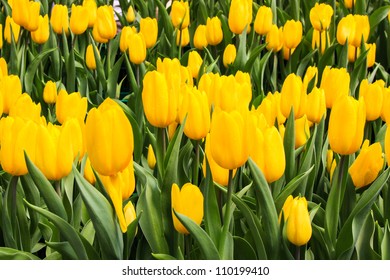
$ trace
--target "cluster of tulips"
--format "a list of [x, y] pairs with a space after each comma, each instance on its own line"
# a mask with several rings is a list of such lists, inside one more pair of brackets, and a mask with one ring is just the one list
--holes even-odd
[[287, 4], [276, 1], [231, 0], [221, 1], [119, 1], [120, 9], [114, 11], [113, 4], [94, 0], [72, 1], [68, 5], [50, 1], [8, 0], [1, 3], [0, 35], [0, 259], [390, 259], [390, 182], [390, 135], [386, 123], [390, 118], [389, 65], [386, 58], [378, 59], [378, 54], [388, 53], [390, 46], [380, 45], [390, 30], [388, 19], [390, 6], [359, 1], [291, 1]]

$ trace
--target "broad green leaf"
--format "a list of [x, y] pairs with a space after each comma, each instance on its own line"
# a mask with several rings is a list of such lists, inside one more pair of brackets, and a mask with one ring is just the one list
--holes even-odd
[[117, 85], [118, 79], [120, 72], [123, 60], [124, 60], [124, 55], [122, 55], [115, 63], [113, 67], [109, 73], [108, 72], [107, 91], [108, 97], [113, 98], [117, 98], [120, 96], [116, 96], [117, 89]]
[[381, 248], [382, 260], [390, 260], [390, 229], [388, 221], [387, 220], [385, 225], [384, 232], [384, 236], [382, 241]]
[[4, 247], [0, 247], [0, 260], [40, 260], [38, 257], [30, 253], [22, 251], [17, 250], [12, 248]]
[[289, 117], [288, 117], [285, 131], [284, 144], [285, 153], [286, 165], [285, 172], [286, 182], [290, 182], [293, 178], [294, 177], [295, 165], [295, 126], [294, 109], [292, 106], [290, 113]]
[[362, 230], [358, 237], [357, 236], [356, 245], [356, 251], [358, 259], [371, 259], [371, 253], [372, 249], [370, 244], [371, 242], [370, 241], [374, 233], [374, 222], [372, 214], [368, 214], [366, 219], [363, 225]]
[[68, 92], [75, 92], [76, 90], [76, 83], [75, 85], [76, 80], [76, 76], [75, 59], [74, 51], [75, 50], [71, 51], [65, 64], [66, 64], [66, 88]]
[[237, 260], [255, 260], [256, 258], [256, 254], [254, 250], [248, 241], [243, 238], [239, 236], [235, 236], [233, 237], [234, 243], [234, 259]]
[[243, 69], [244, 72], [251, 72], [253, 65], [257, 58], [258, 59], [259, 59], [261, 51], [265, 48], [266, 45], [264, 44], [257, 46], [252, 50], [250, 51], [248, 60], [247, 60]]
[[170, 255], [166, 254], [152, 254], [153, 257], [158, 260], [177, 260], [176, 258]]
[[369, 16], [370, 30], [370, 34], [374, 34], [378, 24], [387, 17], [390, 10], [390, 5], [386, 5], [374, 10]]
[[63, 241], [65, 242], [46, 242], [47, 246], [51, 248], [61, 254], [63, 260], [76, 260], [77, 258], [77, 256], [68, 241]]

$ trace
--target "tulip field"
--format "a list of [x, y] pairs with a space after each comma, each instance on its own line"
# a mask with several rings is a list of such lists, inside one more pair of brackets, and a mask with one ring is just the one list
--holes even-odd
[[390, 260], [390, 133], [385, 122], [390, 121], [390, 2], [358, 0], [323, 1], [227, 0], [148, 1], [144, 0], [0, 0], [0, 259], [37, 260], [150, 260], [339, 260]]

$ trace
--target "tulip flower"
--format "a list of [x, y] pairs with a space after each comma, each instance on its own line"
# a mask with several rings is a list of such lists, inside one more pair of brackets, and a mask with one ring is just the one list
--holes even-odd
[[8, 76], [8, 66], [6, 60], [2, 57], [0, 57], [0, 82], [1, 80], [4, 76]]
[[17, 98], [12, 106], [10, 107], [9, 112], [9, 116], [14, 117], [14, 118], [19, 117], [25, 120], [31, 120], [37, 123], [41, 123], [41, 107], [40, 103], [37, 104], [33, 102], [30, 96], [26, 93], [24, 93]]
[[270, 30], [267, 34], [266, 37], [266, 41], [267, 45], [266, 46], [267, 50], [272, 50], [273, 52], [277, 52], [281, 50], [283, 46], [283, 29], [281, 28], [277, 29], [279, 28], [275, 25], [272, 25]]
[[314, 123], [318, 123], [321, 121], [322, 117], [326, 115], [326, 104], [325, 93], [323, 89], [320, 89], [316, 87], [315, 86], [309, 95], [308, 93], [307, 100], [307, 104], [309, 104], [306, 108], [306, 113], [308, 120]]
[[324, 70], [322, 76], [320, 88], [321, 88], [325, 91], [326, 103], [327, 108], [332, 108], [337, 99], [343, 96], [349, 96], [349, 90], [350, 78], [349, 74], [345, 68], [331, 68], [327, 66]]
[[195, 31], [194, 37], [193, 40], [194, 46], [199, 50], [203, 50], [208, 44], [206, 34], [206, 25], [200, 25], [202, 24], [198, 25]]
[[312, 48], [315, 49], [320, 49], [322, 55], [325, 51], [330, 42], [329, 34], [328, 30], [323, 31], [321, 32], [317, 30], [313, 30], [312, 39]]
[[54, 4], [52, 10], [50, 19], [50, 23], [52, 27], [54, 32], [58, 34], [62, 34], [64, 31], [67, 36], [69, 33], [69, 21], [68, 10], [67, 6], [59, 4]]
[[63, 89], [58, 92], [56, 107], [56, 113], [57, 121], [62, 124], [65, 122], [67, 118], [73, 118], [73, 117], [77, 119], [81, 122], [83, 122], [87, 111], [87, 97], [81, 97], [80, 93], [76, 92], [69, 94]]
[[97, 5], [96, 0], [83, 0], [83, 4], [82, 5], [87, 9], [86, 12], [88, 15], [88, 27], [93, 27], [96, 21], [97, 15]]
[[260, 6], [257, 12], [254, 24], [254, 28], [256, 33], [260, 35], [265, 35], [270, 31], [272, 24], [272, 19], [273, 17], [271, 8], [266, 6]]
[[360, 85], [359, 92], [359, 97], [363, 97], [366, 105], [366, 121], [373, 121], [380, 117], [382, 109], [383, 99], [384, 94], [383, 94], [385, 83], [383, 80], [378, 80], [371, 84], [368, 81], [368, 79], [363, 79]]
[[203, 203], [204, 199], [202, 194], [198, 187], [192, 184], [188, 183], [184, 184], [180, 190], [178, 185], [174, 183], [171, 191], [172, 215], [173, 223], [176, 230], [180, 233], [185, 234], [189, 234], [188, 230], [184, 226], [175, 215], [174, 210], [178, 213], [186, 216], [194, 222], [199, 225], [202, 221], [204, 212], [203, 207]]
[[97, 32], [101, 38], [108, 40], [113, 39], [115, 36], [117, 32], [117, 26], [114, 17], [114, 11], [112, 6], [105, 5], [103, 6], [98, 7], [97, 11], [97, 15], [96, 24]]
[[386, 87], [383, 90], [383, 102], [381, 112], [381, 119], [386, 122], [388, 122], [390, 119], [390, 110], [387, 109], [390, 108], [390, 88]]
[[333, 151], [342, 155], [346, 155], [354, 153], [358, 150], [363, 140], [365, 122], [366, 118], [366, 106], [363, 99], [356, 100], [350, 96], [343, 96], [337, 100], [332, 108], [330, 115], [328, 133], [329, 142], [330, 146]]
[[125, 218], [126, 224], [128, 227], [136, 218], [136, 212], [133, 204], [130, 200], [125, 206], [123, 209], [124, 214]]
[[81, 5], [78, 5], [72, 4], [71, 8], [70, 27], [71, 30], [73, 34], [78, 35], [83, 34], [86, 30], [88, 28], [89, 18], [84, 14], [87, 14], [87, 8]]
[[349, 42], [351, 44], [356, 47], [360, 47], [363, 39], [363, 42], [367, 42], [369, 36], [370, 30], [370, 28], [369, 19], [367, 15], [354, 15], [354, 19], [356, 23], [355, 27], [356, 27], [354, 35]]
[[389, 167], [390, 164], [390, 130], [387, 126], [386, 130], [385, 139], [385, 152], [386, 160]]
[[310, 240], [312, 233], [311, 221], [308, 210], [307, 202], [305, 197], [297, 197], [290, 203], [290, 209], [288, 217], [286, 222], [287, 226], [286, 232], [288, 240], [293, 244], [297, 246], [301, 246], [305, 244]]
[[283, 84], [281, 92], [281, 100], [280, 107], [283, 114], [286, 118], [290, 115], [291, 108], [294, 108], [294, 115], [295, 119], [302, 117], [306, 110], [306, 101], [307, 97], [306, 93], [303, 89], [302, 78], [293, 73], [288, 75]]
[[197, 79], [200, 68], [203, 62], [203, 60], [197, 51], [191, 51], [190, 53], [189, 51], [188, 61], [188, 65], [187, 67], [189, 68], [193, 78]]
[[188, 2], [180, 1], [173, 1], [170, 16], [174, 27], [182, 30], [188, 27], [189, 26], [190, 16], [189, 4]]
[[307, 141], [310, 137], [309, 123], [308, 122], [307, 117], [306, 115], [302, 115], [304, 116], [300, 118], [295, 120], [295, 149], [296, 149], [306, 144]]
[[327, 4], [322, 3], [320, 4], [316, 3], [314, 7], [310, 10], [310, 21], [314, 29], [320, 32], [326, 31], [329, 27], [333, 13], [333, 10], [331, 6]]
[[50, 34], [49, 23], [49, 19], [47, 13], [44, 17], [40, 16], [39, 17], [39, 21], [38, 28], [36, 31], [32, 31], [31, 33], [31, 37], [34, 42], [38, 44], [44, 44], [49, 38]]
[[3, 45], [3, 26], [4, 25], [0, 24], [0, 51], [2, 49]]
[[84, 171], [84, 178], [92, 185], [94, 185], [96, 181], [96, 178], [93, 172], [89, 157], [87, 157], [85, 162]]
[[206, 137], [210, 129], [210, 114], [209, 110], [207, 97], [205, 93], [200, 91], [195, 88], [191, 88], [187, 86], [184, 95], [182, 103], [180, 107], [179, 112], [180, 122], [183, 122], [186, 116], [186, 120], [184, 130], [185, 135], [189, 138], [195, 140], [199, 140]]
[[283, 205], [282, 209], [279, 215], [279, 222], [280, 224], [282, 215], [283, 213], [284, 221], [285, 222], [286, 222], [290, 214], [291, 206], [294, 199], [292, 195], [289, 195], [285, 201]]
[[126, 13], [126, 19], [128, 23], [133, 23], [135, 19], [135, 13], [133, 8], [134, 7], [130, 5]]
[[175, 121], [177, 113], [177, 99], [173, 91], [169, 90], [165, 76], [157, 71], [149, 71], [144, 77], [143, 81], [143, 85], [142, 98], [145, 115], [150, 124], [156, 127], [166, 127], [170, 124]]
[[338, 24], [337, 27], [337, 40], [339, 44], [344, 45], [348, 38], [348, 42], [352, 42], [354, 40], [356, 29], [356, 23], [355, 19], [353, 15], [349, 14], [341, 19]]
[[283, 28], [283, 32], [284, 46], [285, 46], [290, 49], [295, 49], [300, 43], [302, 39], [302, 24], [300, 21], [288, 20], [285, 24]]
[[277, 112], [277, 108], [276, 101], [273, 94], [270, 91], [258, 107], [256, 111], [258, 113], [264, 117], [268, 126], [270, 127], [274, 126], [276, 120]]
[[356, 0], [344, 0], [344, 4], [347, 9], [351, 9], [352, 7], [356, 6]]
[[129, 39], [131, 43], [130, 43], [128, 47], [129, 53], [129, 57], [131, 62], [138, 65], [142, 63], [145, 60], [147, 52], [146, 51], [146, 46], [144, 36], [142, 33], [133, 33], [135, 34], [130, 34]]
[[306, 70], [305, 74], [303, 78], [303, 88], [304, 92], [308, 93], [317, 85], [318, 77], [318, 68], [314, 66], [309, 66]]
[[154, 168], [156, 164], [156, 158], [151, 144], [149, 144], [148, 149], [147, 157], [147, 161], [149, 168], [154, 169]]
[[[119, 41], [120, 50], [123, 52], [127, 51], [131, 43], [130, 39], [130, 35], [133, 34], [137, 33], [135, 28], [133, 27], [128, 26], [124, 26], [121, 31], [120, 34], [120, 43]], [[146, 43], [145, 44], [146, 46]]]
[[93, 27], [92, 31], [92, 35], [94, 40], [99, 43], [107, 43], [108, 41], [108, 39], [104, 38], [100, 35], [98, 31], [97, 25], [96, 23]]
[[230, 4], [230, 6], [228, 18], [228, 24], [231, 31], [236, 34], [241, 34], [245, 28], [248, 24], [249, 14], [249, 10], [247, 6], [253, 4], [251, 3], [250, 3], [246, 0], [232, 0]]
[[21, 82], [18, 76], [14, 75], [11, 75], [7, 76], [3, 76], [3, 77], [0, 81], [0, 90], [3, 94], [3, 113], [8, 114], [10, 109], [14, 104], [18, 98], [22, 93], [22, 87]]
[[24, 175], [28, 173], [24, 155], [25, 151], [28, 155], [31, 161], [35, 162], [36, 137], [38, 128], [38, 124], [32, 121], [19, 118], [6, 117], [0, 120], [2, 128], [1, 144], [0, 151], [0, 159], [3, 170], [11, 175], [18, 176]]
[[68, 118], [62, 126], [63, 131], [64, 130], [68, 130], [72, 131], [71, 146], [72, 151], [73, 155], [73, 161], [77, 158], [80, 162], [81, 161], [86, 151], [85, 134], [85, 123], [80, 121], [75, 118]]
[[379, 142], [369, 145], [369, 140], [365, 140], [362, 146], [361, 150], [359, 154], [353, 163], [349, 168], [348, 171], [352, 179], [353, 183], [356, 188], [360, 188], [366, 186], [371, 183], [377, 178], [380, 171], [383, 169], [384, 159], [382, 155], [382, 148]]
[[124, 112], [116, 102], [109, 98], [108, 98], [97, 108], [90, 109], [86, 122], [86, 146], [89, 158], [94, 169], [100, 174], [106, 176], [112, 176], [126, 168], [132, 158], [133, 150], [133, 134], [131, 125]]
[[[92, 44], [90, 44], [87, 46], [86, 53], [85, 57], [86, 55], [85, 61], [88, 68], [88, 69], [93, 70], [97, 69], [96, 68], [96, 60], [95, 56], [94, 47]], [[99, 54], [98, 50], [96, 48], [97, 53]], [[97, 59], [100, 59], [100, 55], [99, 58]]]
[[230, 65], [234, 63], [236, 56], [236, 49], [235, 45], [231, 44], [228, 44], [225, 49], [223, 55], [223, 63], [226, 68]]
[[22, 26], [29, 31], [33, 31], [37, 30], [39, 22], [38, 17], [39, 19], [40, 7], [40, 2], [31, 1], [25, 0], [20, 0], [18, 1], [14, 1], [12, 8], [12, 16], [15, 23], [21, 26]]
[[190, 41], [190, 37], [188, 28], [184, 28], [186, 29], [179, 30], [177, 31], [176, 36], [176, 45], [179, 46], [184, 47], [188, 45]]
[[[4, 32], [4, 38], [10, 45], [12, 41], [12, 36], [13, 35], [15, 43], [17, 43], [19, 38], [20, 30], [20, 25], [16, 24], [13, 19], [9, 16], [6, 17]], [[12, 35], [11, 34], [11, 28], [12, 30]]]
[[376, 44], [374, 43], [370, 44], [366, 44], [365, 46], [368, 51], [367, 58], [367, 67], [369, 68], [374, 66], [376, 59]]
[[215, 46], [219, 44], [222, 41], [223, 37], [222, 25], [220, 20], [217, 16], [212, 18], [207, 18], [206, 29], [206, 38], [209, 45]]
[[268, 183], [271, 183], [279, 179], [284, 174], [285, 168], [285, 156], [283, 142], [281, 137], [278, 131], [274, 125], [262, 131], [258, 128], [256, 128], [255, 137], [255, 143], [254, 148], [250, 155], [263, 173]]
[[141, 18], [140, 23], [140, 32], [145, 35], [144, 36], [146, 48], [150, 48], [154, 46], [157, 40], [158, 32], [158, 26], [156, 18], [152, 18], [148, 17], [146, 18]]

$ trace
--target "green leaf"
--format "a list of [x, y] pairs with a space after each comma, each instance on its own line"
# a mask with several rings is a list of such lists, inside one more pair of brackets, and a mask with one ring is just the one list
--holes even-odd
[[112, 98], [116, 98], [120, 96], [116, 96], [117, 89], [117, 85], [119, 74], [121, 69], [122, 63], [124, 59], [124, 55], [122, 55], [115, 63], [113, 67], [108, 75], [107, 88], [108, 97]]
[[38, 257], [30, 253], [22, 251], [17, 250], [12, 248], [4, 247], [0, 247], [0, 260], [40, 260]]
[[258, 59], [259, 59], [261, 51], [265, 48], [266, 45], [264, 44], [257, 46], [252, 50], [250, 51], [248, 60], [247, 60], [243, 69], [244, 72], [251, 72], [253, 65], [257, 58]]
[[219, 260], [220, 258], [218, 251], [215, 245], [208, 234], [198, 225], [192, 220], [184, 215], [183, 215], [179, 213], [174, 210], [175, 215], [176, 215], [179, 220], [185, 227], [190, 233], [192, 237], [196, 240], [199, 246], [199, 248], [204, 258], [204, 259], [211, 260]]
[[103, 64], [98, 50], [95, 43], [91, 35], [91, 42], [93, 47], [94, 57], [95, 58], [97, 75], [101, 85], [102, 85], [104, 93], [105, 92], [107, 91], [107, 85], [105, 73]]
[[234, 260], [255, 260], [256, 258], [256, 254], [253, 248], [248, 241], [239, 236], [235, 236], [233, 237], [234, 243]]
[[47, 246], [51, 248], [61, 254], [63, 260], [76, 260], [77, 258], [77, 256], [68, 241], [63, 241], [65, 242], [46, 242]]
[[389, 223], [387, 220], [385, 226], [384, 230], [384, 234], [381, 246], [382, 260], [390, 260], [390, 230]]
[[[170, 17], [168, 14], [167, 10], [164, 5], [160, 0], [155, 1], [159, 9], [159, 16], [161, 16], [161, 18], [162, 24], [166, 34], [168, 34], [168, 36], [172, 36], [173, 32], [174, 32], [172, 22]], [[137, 0], [137, 2], [145, 2], [143, 1]], [[159, 20], [160, 22], [160, 19]]]
[[177, 260], [176, 258], [170, 255], [166, 254], [156, 254], [152, 253], [152, 255], [155, 259], [160, 260]]
[[259, 73], [260, 77], [258, 77], [259, 81], [260, 79], [261, 91], [264, 92], [264, 88], [263, 86], [265, 82], [264, 81], [264, 75], [266, 67], [267, 64], [270, 57], [272, 53], [272, 51], [269, 51], [261, 58], [260, 63], [260, 69]]
[[312, 59], [314, 55], [317, 51], [317, 49], [311, 51], [301, 60], [300, 60], [296, 75], [303, 77], [304, 74], [307, 67], [307, 66]]
[[386, 5], [374, 10], [369, 16], [370, 32], [370, 34], [375, 34], [376, 28], [379, 23], [387, 17], [390, 10], [390, 5]]
[[371, 242], [370, 241], [374, 233], [374, 222], [372, 214], [368, 214], [366, 219], [362, 227], [362, 230], [358, 237], [356, 241], [356, 251], [358, 259], [371, 259], [372, 249], [370, 244]]
[[292, 106], [290, 113], [289, 117], [288, 117], [285, 131], [284, 142], [286, 165], [285, 172], [286, 182], [290, 182], [293, 178], [295, 167], [295, 126], [294, 109]]

